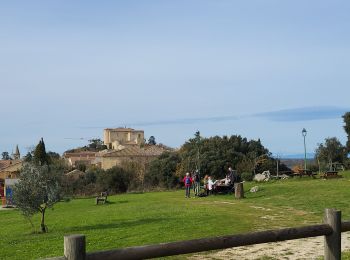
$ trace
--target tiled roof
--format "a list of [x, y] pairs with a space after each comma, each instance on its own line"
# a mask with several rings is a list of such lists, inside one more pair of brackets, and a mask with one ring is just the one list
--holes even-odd
[[99, 157], [152, 157], [161, 155], [164, 151], [166, 151], [163, 147], [155, 146], [147, 146], [141, 147], [138, 145], [128, 145], [123, 148], [124, 149], [118, 150], [113, 150], [106, 152], [97, 154], [96, 156]]
[[75, 157], [94, 157], [97, 152], [87, 151], [84, 151], [80, 152], [66, 152], [62, 155], [66, 158]]
[[0, 170], [2, 170], [2, 169], [7, 167], [11, 165], [13, 161], [11, 160], [0, 160]]
[[0, 160], [0, 171], [10, 166], [18, 163], [20, 161], [16, 160]]
[[[18, 169], [20, 169], [22, 165], [22, 161], [20, 160], [0, 160], [0, 172], [4, 171], [8, 171], [10, 172], [14, 171], [18, 171]], [[1, 163], [1, 162], [5, 162], [3, 161], [8, 161], [2, 164]]]

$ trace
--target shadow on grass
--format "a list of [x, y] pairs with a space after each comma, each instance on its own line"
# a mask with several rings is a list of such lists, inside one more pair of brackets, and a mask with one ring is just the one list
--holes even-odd
[[[66, 232], [71, 232], [91, 230], [113, 229], [119, 228], [123, 228], [128, 227], [128, 228], [142, 225], [145, 225], [158, 222], [165, 220], [169, 221], [169, 218], [149, 218], [145, 219], [141, 219], [124, 221], [117, 221], [109, 223], [102, 223], [93, 225], [79, 226], [71, 227], [64, 230]], [[102, 218], [101, 221], [103, 221]]]
[[118, 201], [111, 201], [107, 200], [104, 204], [97, 204], [96, 206], [110, 205], [115, 204], [124, 204], [130, 202], [126, 200]]

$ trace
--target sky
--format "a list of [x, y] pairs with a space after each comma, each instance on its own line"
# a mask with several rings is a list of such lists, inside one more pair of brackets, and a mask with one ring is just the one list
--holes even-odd
[[350, 1], [318, 0], [256, 0], [238, 1], [232, 0], [86, 1], [12, 1], [0, 2], [0, 91], [2, 114], [0, 126], [0, 151], [12, 152], [17, 144], [23, 156], [43, 137], [48, 150], [62, 153], [66, 150], [87, 144], [90, 138], [103, 138], [103, 128], [128, 127], [144, 130], [146, 139], [153, 134], [157, 142], [178, 148], [198, 130], [203, 137], [230, 135], [240, 135], [249, 139], [261, 139], [262, 144], [277, 156], [304, 154], [303, 139], [301, 132], [304, 127], [307, 131], [306, 143], [307, 153], [313, 153], [318, 144], [328, 137], [336, 137], [345, 144], [342, 115], [349, 110], [350, 82]]

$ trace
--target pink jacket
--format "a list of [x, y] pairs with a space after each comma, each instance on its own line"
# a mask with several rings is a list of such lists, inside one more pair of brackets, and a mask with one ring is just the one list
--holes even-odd
[[[191, 185], [193, 181], [193, 179], [189, 176], [185, 176], [183, 179], [183, 181], [185, 185], [185, 187], [191, 186]], [[189, 184], [186, 184], [186, 179], [189, 178]]]

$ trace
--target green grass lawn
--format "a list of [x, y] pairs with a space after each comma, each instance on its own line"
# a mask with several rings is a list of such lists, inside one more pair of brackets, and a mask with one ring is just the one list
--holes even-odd
[[[245, 183], [246, 199], [236, 201], [232, 195], [220, 195], [201, 198], [195, 198], [185, 199], [184, 191], [162, 192], [155, 192], [140, 194], [127, 194], [108, 197], [110, 203], [96, 206], [93, 198], [71, 200], [70, 202], [62, 202], [55, 205], [54, 210], [49, 210], [46, 217], [49, 233], [45, 234], [39, 234], [33, 233], [29, 222], [22, 217], [18, 210], [0, 210], [0, 217], [0, 259], [33, 259], [63, 255], [63, 236], [67, 234], [85, 234], [87, 238], [87, 251], [93, 251], [198, 238], [231, 234], [276, 228], [297, 226], [322, 222], [324, 208], [336, 208], [342, 210], [343, 219], [350, 219], [349, 199], [350, 195], [350, 172], [345, 172], [344, 178], [328, 180], [312, 179], [307, 177], [276, 181], [261, 184], [251, 183]], [[248, 193], [249, 188], [256, 185], [262, 189], [256, 193]], [[33, 217], [34, 224], [39, 227], [40, 216]]]

